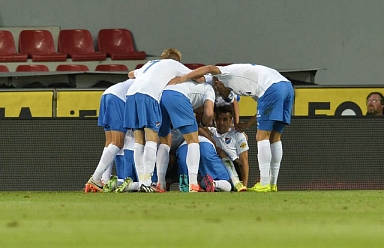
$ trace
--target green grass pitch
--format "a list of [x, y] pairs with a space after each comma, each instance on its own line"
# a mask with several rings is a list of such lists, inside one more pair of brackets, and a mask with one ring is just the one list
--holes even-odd
[[0, 248], [17, 247], [190, 247], [262, 247], [266, 248], [279, 247], [384, 247], [384, 191], [353, 191], [281, 191], [274, 193], [257, 193], [253, 192], [231, 193], [191, 193], [169, 192], [162, 194], [136, 193], [112, 194], [72, 192], [0, 192]]

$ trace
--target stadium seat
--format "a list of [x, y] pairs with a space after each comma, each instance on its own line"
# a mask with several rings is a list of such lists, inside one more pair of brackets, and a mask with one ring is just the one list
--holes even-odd
[[89, 61], [106, 60], [106, 52], [95, 51], [94, 47], [93, 38], [89, 30], [83, 29], [72, 29], [70, 30], [62, 30], [59, 32], [58, 43], [58, 48], [59, 52], [65, 53], [74, 61]]
[[126, 29], [101, 29], [98, 33], [98, 47], [99, 51], [105, 52], [112, 60], [142, 60], [146, 58], [146, 51], [136, 51], [134, 45], [132, 34], [130, 30]]
[[8, 67], [4, 65], [0, 65], [0, 72], [9, 72], [9, 71]]
[[141, 63], [139, 65], [138, 63], [135, 67], [135, 69], [139, 69], [140, 68], [145, 64]]
[[61, 64], [63, 65], [59, 65], [56, 67], [56, 71], [89, 71], [89, 70], [88, 66], [80, 64]]
[[205, 64], [195, 63], [187, 63], [183, 65], [185, 65], [185, 66], [192, 70], [196, 69], [200, 67], [205, 66]]
[[62, 53], [58, 53], [55, 48], [53, 36], [49, 30], [22, 30], [19, 35], [19, 51], [22, 53], [26, 53], [34, 62], [53, 61], [66, 61], [67, 55]]
[[95, 71], [129, 71], [127, 66], [126, 66], [123, 64], [100, 64], [96, 66]]
[[0, 62], [25, 62], [29, 59], [27, 54], [22, 54], [17, 52], [15, 44], [14, 38], [11, 32], [7, 30], [0, 30]]
[[43, 72], [45, 71], [49, 71], [49, 69], [46, 65], [38, 64], [22, 64], [24, 65], [19, 65], [17, 66], [15, 71], [18, 72], [37, 72], [41, 71]]

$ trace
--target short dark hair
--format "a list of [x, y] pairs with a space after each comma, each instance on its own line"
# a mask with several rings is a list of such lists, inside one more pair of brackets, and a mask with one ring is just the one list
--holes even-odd
[[368, 98], [375, 94], [380, 96], [380, 101], [383, 106], [384, 104], [384, 97], [382, 93], [378, 92], [372, 92], [368, 94], [366, 98], [367, 101], [368, 99]]
[[232, 117], [233, 115], [232, 106], [230, 105], [223, 105], [221, 106], [216, 106], [214, 107], [214, 111], [216, 115], [222, 113], [229, 113]]

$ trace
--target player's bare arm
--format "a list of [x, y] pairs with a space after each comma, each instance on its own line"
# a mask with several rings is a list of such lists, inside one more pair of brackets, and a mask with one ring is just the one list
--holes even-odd
[[201, 77], [209, 73], [214, 74], [220, 74], [221, 72], [218, 67], [212, 65], [208, 65], [206, 66], [200, 67], [196, 69], [185, 75], [177, 77], [174, 78], [169, 81], [168, 85], [172, 85], [177, 84], [184, 82], [188, 80], [194, 80], [197, 82], [201, 83], [200, 80]]
[[235, 129], [240, 132], [242, 132], [247, 129], [251, 127], [256, 124], [257, 118], [256, 120], [256, 116], [257, 115], [253, 116], [246, 122], [241, 122], [236, 125], [235, 124]]

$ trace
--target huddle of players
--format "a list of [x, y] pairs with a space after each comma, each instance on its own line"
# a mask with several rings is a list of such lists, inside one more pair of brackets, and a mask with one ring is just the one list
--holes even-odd
[[[104, 127], [106, 138], [106, 145], [95, 172], [87, 182], [85, 188], [85, 192], [124, 192], [128, 191], [151, 192], [165, 192], [174, 181], [178, 181], [180, 190], [185, 192], [214, 191], [245, 191], [246, 187], [242, 184], [242, 180], [247, 184], [248, 176], [248, 146], [245, 134], [236, 131], [229, 126], [233, 118], [231, 105], [226, 104], [222, 107], [216, 108], [216, 123], [219, 111], [222, 116], [220, 122], [226, 121], [226, 125], [218, 131], [216, 127], [208, 127], [212, 122], [215, 93], [209, 82], [213, 77], [202, 77], [203, 83], [187, 82], [176, 85], [166, 86], [171, 78], [191, 72], [190, 70], [180, 63], [181, 53], [175, 49], [168, 49], [163, 52], [161, 60], [150, 61], [140, 69], [130, 72], [129, 77], [134, 78], [113, 86], [106, 90], [101, 98], [99, 118], [99, 125]], [[116, 163], [117, 176], [109, 177], [114, 159]], [[178, 180], [172, 180], [172, 173], [176, 172]], [[225, 100], [229, 103], [235, 101], [234, 97]], [[171, 127], [175, 128], [171, 134]], [[177, 147], [171, 145], [178, 143]]]

